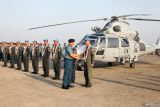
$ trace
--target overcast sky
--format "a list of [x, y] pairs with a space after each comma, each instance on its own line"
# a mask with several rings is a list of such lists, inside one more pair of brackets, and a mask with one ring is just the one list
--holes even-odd
[[[76, 24], [62, 26], [42, 29], [29, 31], [26, 29], [33, 27], [54, 24], [64, 22], [81, 20], [90, 19], [94, 19], [115, 16], [113, 15], [136, 14], [152, 14], [152, 16], [142, 18], [149, 18], [160, 19], [160, 0], [0, 0], [0, 35], [1, 41], [18, 41], [31, 40], [29, 41], [36, 40], [41, 41], [46, 38], [50, 40], [57, 39], [61, 40], [62, 42], [66, 42], [68, 38], [75, 38], [77, 42], [86, 34], [94, 33], [91, 31], [91, 27], [98, 26], [102, 27], [106, 24], [104, 21], [96, 22], [92, 22]], [[160, 22], [148, 22], [130, 21], [131, 26], [139, 32], [142, 40], [151, 43], [155, 43], [157, 39], [160, 34]]]

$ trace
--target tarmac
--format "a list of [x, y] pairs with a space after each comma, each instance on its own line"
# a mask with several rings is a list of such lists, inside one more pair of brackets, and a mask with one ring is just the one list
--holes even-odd
[[76, 80], [75, 87], [68, 90], [61, 89], [62, 80], [63, 74], [63, 68], [62, 71], [61, 80], [54, 80], [50, 79], [54, 76], [54, 72], [52, 68], [50, 70], [50, 77], [46, 78], [41, 77], [40, 75], [43, 74], [42, 68], [40, 66], [40, 71], [38, 75], [34, 75], [30, 73], [33, 70], [30, 62], [30, 72], [26, 73], [21, 71], [18, 71], [14, 69], [2, 67], [3, 63], [0, 61], [0, 107], [160, 107], [160, 57], [155, 55], [147, 55], [139, 58], [139, 62], [135, 64], [137, 65], [135, 69], [130, 69], [129, 64], [121, 65], [116, 64], [111, 67], [107, 66], [107, 64], [103, 63], [96, 65], [93, 71], [93, 88], [85, 88], [80, 85], [84, 83], [83, 71], [76, 71]]

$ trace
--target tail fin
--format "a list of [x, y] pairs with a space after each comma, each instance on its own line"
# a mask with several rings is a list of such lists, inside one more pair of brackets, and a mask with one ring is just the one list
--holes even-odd
[[160, 37], [160, 36], [159, 36], [156, 42], [156, 45], [159, 45]]

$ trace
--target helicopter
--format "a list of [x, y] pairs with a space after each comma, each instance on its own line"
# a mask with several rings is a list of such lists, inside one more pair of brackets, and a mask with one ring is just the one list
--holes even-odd
[[160, 40], [160, 36], [159, 36], [156, 42], [155, 46], [157, 47], [155, 53], [156, 55], [160, 56], [160, 42], [159, 44]]
[[[98, 62], [103, 62], [108, 63], [108, 65], [112, 66], [113, 63], [117, 63], [124, 64], [127, 62], [131, 63], [130, 64], [130, 67], [135, 67], [134, 62], [137, 61], [139, 56], [155, 52], [157, 48], [157, 46], [154, 46], [146, 43], [140, 40], [140, 37], [138, 31], [133, 30], [128, 22], [128, 20], [141, 21], [154, 21], [159, 22], [160, 20], [154, 19], [135, 18], [131, 18], [131, 17], [136, 16], [148, 16], [151, 14], [130, 14], [132, 15], [113, 16], [110, 18], [95, 19], [91, 20], [86, 20], [71, 22], [57, 24], [45, 26], [37, 27], [28, 29], [28, 30], [32, 30], [49, 27], [65, 25], [72, 24], [88, 22], [102, 21], [106, 21], [107, 22], [103, 28], [96, 27], [92, 28], [92, 32], [93, 31], [96, 33], [87, 35], [76, 45], [77, 51], [77, 53], [81, 55], [82, 54], [84, 53], [86, 47], [85, 46], [85, 42], [86, 38], [89, 38], [92, 46], [94, 46], [95, 50], [95, 61]], [[77, 70], [83, 70], [83, 60], [81, 57], [78, 62]]]

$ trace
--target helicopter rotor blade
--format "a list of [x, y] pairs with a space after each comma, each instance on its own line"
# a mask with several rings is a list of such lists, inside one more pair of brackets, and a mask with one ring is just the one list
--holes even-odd
[[143, 21], [155, 21], [159, 22], [160, 20], [156, 19], [149, 19], [137, 18], [128, 18], [128, 20], [132, 20]]
[[131, 15], [126, 15], [118, 16], [117, 18], [129, 17], [134, 16], [150, 16], [152, 14], [129, 14]]
[[28, 29], [29, 30], [33, 30], [42, 28], [51, 27], [64, 25], [71, 24], [79, 23], [88, 22], [99, 21], [104, 20], [105, 21], [109, 19], [105, 18], [102, 18], [104, 19], [100, 19], [88, 20], [79, 21], [71, 22], [63, 23], [51, 25], [44, 26], [32, 28]]

